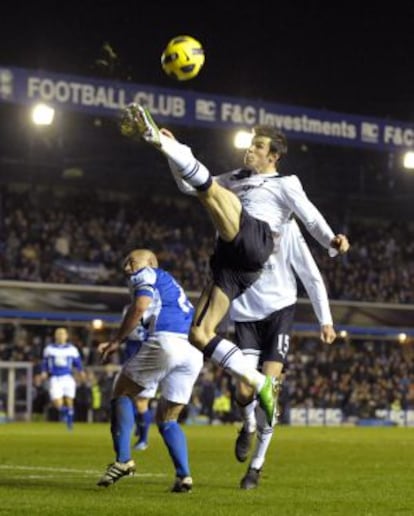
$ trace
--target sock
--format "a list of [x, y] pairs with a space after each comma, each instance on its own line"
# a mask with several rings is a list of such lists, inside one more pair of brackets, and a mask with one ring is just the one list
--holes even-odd
[[268, 425], [262, 409], [257, 405], [257, 413], [259, 422], [255, 449], [252, 455], [250, 466], [255, 469], [261, 469], [265, 461], [266, 454], [272, 439], [274, 429]]
[[74, 409], [73, 407], [69, 407], [67, 408], [66, 419], [66, 424], [68, 429], [72, 429], [73, 428], [74, 416]]
[[228, 370], [238, 379], [248, 384], [256, 390], [258, 393], [264, 385], [266, 377], [261, 373], [251, 366], [246, 358], [239, 348], [229, 341], [216, 336], [210, 341], [204, 349], [203, 352], [206, 357], [211, 358], [213, 362], [223, 368]]
[[116, 399], [112, 399], [110, 403], [110, 429], [114, 451], [116, 456], [118, 456], [119, 452], [118, 441], [116, 437], [117, 427], [117, 422], [116, 403]]
[[142, 415], [137, 411], [136, 406], [134, 406], [134, 412], [135, 426], [135, 430], [134, 435], [139, 438], [140, 434], [140, 424], [142, 419]]
[[191, 150], [188, 146], [183, 144], [160, 133], [160, 140], [162, 147], [162, 151], [174, 165], [174, 171], [180, 175], [182, 179], [198, 190], [205, 190], [212, 183], [211, 175], [207, 168], [195, 158]]
[[241, 416], [243, 421], [243, 425], [246, 431], [250, 433], [256, 431], [257, 425], [255, 412], [256, 404], [257, 404], [255, 399], [246, 405], [241, 405], [239, 402], [238, 404]]
[[137, 414], [137, 426], [136, 435], [139, 436], [139, 442], [148, 443], [148, 436], [150, 425], [152, 421], [152, 414], [150, 410], [148, 410], [141, 414]]
[[60, 421], [65, 422], [67, 421], [67, 416], [68, 410], [67, 406], [63, 405], [59, 408], [59, 419]]
[[131, 458], [131, 436], [134, 424], [134, 416], [133, 403], [129, 397], [125, 396], [121, 396], [111, 401], [111, 431], [114, 448], [116, 455], [116, 460], [119, 462], [128, 462]]
[[159, 431], [167, 447], [174, 464], [177, 476], [182, 478], [190, 475], [188, 456], [187, 439], [181, 427], [177, 421], [167, 421], [169, 422], [160, 423], [158, 426]]

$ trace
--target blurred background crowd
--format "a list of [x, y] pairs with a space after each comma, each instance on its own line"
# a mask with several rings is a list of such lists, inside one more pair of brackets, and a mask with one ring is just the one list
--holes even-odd
[[[294, 337], [291, 342], [281, 399], [282, 409], [282, 422], [289, 423], [289, 408], [324, 408], [341, 409], [345, 421], [352, 421], [362, 418], [375, 418], [377, 409], [394, 410], [414, 409], [414, 346], [381, 340], [369, 341], [338, 338], [336, 342], [329, 346], [322, 344], [317, 338], [305, 337]], [[109, 414], [110, 393], [114, 377], [122, 358], [122, 353], [114, 356], [112, 363], [102, 367], [96, 349], [96, 341], [86, 346], [85, 329], [72, 329], [71, 340], [80, 350], [87, 373], [87, 381], [79, 384], [76, 398], [77, 416], [80, 420], [107, 421]], [[240, 420], [238, 409], [234, 399], [235, 382], [228, 373], [206, 361], [195, 387], [191, 402], [184, 417], [190, 421], [209, 423], [232, 423]], [[52, 339], [53, 329], [35, 326], [17, 328], [9, 323], [0, 327], [0, 360], [11, 361], [28, 361], [34, 363], [33, 410], [39, 417], [51, 418], [47, 386], [39, 377], [42, 350]], [[17, 383], [16, 397], [23, 405], [26, 393], [26, 378], [23, 373]]]
[[[37, 192], [32, 190], [18, 192], [5, 189], [1, 192], [0, 259], [0, 279], [48, 282], [121, 286], [125, 284], [120, 265], [126, 252], [133, 247], [149, 247], [157, 253], [161, 266], [172, 272], [187, 290], [199, 291], [205, 281], [214, 235], [212, 225], [194, 199], [148, 195], [134, 195], [112, 198], [107, 194], [99, 197], [96, 192], [63, 194], [50, 189]], [[331, 300], [369, 301], [407, 304], [414, 303], [414, 225], [408, 220], [385, 220], [349, 216], [341, 222], [341, 230], [350, 236], [352, 247], [348, 255], [334, 260], [314, 241], [306, 236], [325, 279]], [[323, 213], [329, 221], [335, 218], [335, 213]]]

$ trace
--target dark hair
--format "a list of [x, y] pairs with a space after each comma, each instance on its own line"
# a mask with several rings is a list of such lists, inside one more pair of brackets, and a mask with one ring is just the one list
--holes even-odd
[[257, 136], [267, 137], [271, 139], [270, 146], [270, 151], [278, 153], [281, 157], [287, 154], [288, 148], [287, 139], [285, 135], [279, 130], [274, 127], [266, 125], [258, 125], [254, 127], [254, 135]]

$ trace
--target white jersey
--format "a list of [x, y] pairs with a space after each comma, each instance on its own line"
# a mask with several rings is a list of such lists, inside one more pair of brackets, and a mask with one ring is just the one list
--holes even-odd
[[78, 348], [69, 342], [63, 344], [51, 343], [46, 346], [43, 352], [42, 368], [42, 372], [47, 372], [51, 376], [61, 376], [72, 375], [73, 368], [75, 368], [79, 371], [83, 371], [83, 366], [81, 357]]
[[[248, 169], [238, 169], [213, 177], [214, 180], [237, 195], [246, 211], [255, 218], [266, 221], [274, 234], [281, 235], [284, 226], [294, 213], [301, 220], [308, 231], [322, 246], [329, 250], [330, 256], [335, 256], [338, 252], [329, 245], [335, 235], [323, 216], [307, 196], [297, 175], [283, 176], [277, 173], [260, 174]], [[180, 190], [185, 194], [194, 195], [197, 191], [181, 177], [174, 162], [170, 158], [169, 163], [172, 174]]]
[[297, 215], [311, 235], [325, 248], [330, 249], [330, 243], [334, 237], [334, 233], [320, 212], [308, 198], [297, 175], [283, 176], [276, 173], [261, 174], [245, 169], [239, 169], [214, 177], [218, 183], [235, 193], [240, 200], [242, 205], [250, 215], [258, 219], [268, 222], [272, 232], [278, 235], [282, 234], [284, 225], [288, 222], [293, 213]]
[[295, 272], [303, 284], [308, 294], [318, 320], [320, 324], [332, 324], [332, 319], [327, 292], [322, 276], [295, 220], [292, 220], [285, 225], [280, 241], [280, 249], [271, 255], [267, 261], [259, 278], [243, 294], [231, 302], [230, 317], [233, 321], [257, 321], [265, 318], [273, 312], [294, 304], [297, 300], [297, 286]]

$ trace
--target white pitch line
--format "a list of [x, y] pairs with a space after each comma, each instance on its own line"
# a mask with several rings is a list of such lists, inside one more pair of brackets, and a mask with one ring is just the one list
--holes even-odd
[[[102, 473], [102, 471], [94, 470], [83, 469], [61, 468], [41, 466], [10, 465], [0, 464], [0, 469], [15, 470], [40, 471], [46, 471], [58, 473], [65, 473], [88, 474], [92, 474], [94, 475]], [[135, 476], [142, 477], [165, 477], [166, 475], [162, 473], [135, 473], [134, 477]]]

